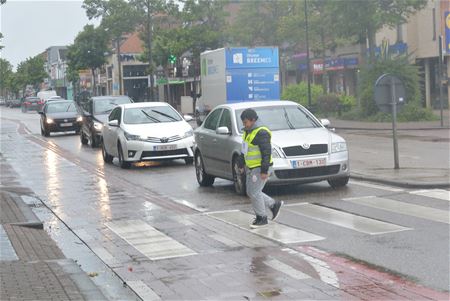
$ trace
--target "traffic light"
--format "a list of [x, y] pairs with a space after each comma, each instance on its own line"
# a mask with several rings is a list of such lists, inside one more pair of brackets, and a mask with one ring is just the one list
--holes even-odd
[[170, 56], [169, 54], [169, 59], [168, 59], [171, 64], [172, 64], [176, 63], [177, 57], [175, 55], [171, 54]]

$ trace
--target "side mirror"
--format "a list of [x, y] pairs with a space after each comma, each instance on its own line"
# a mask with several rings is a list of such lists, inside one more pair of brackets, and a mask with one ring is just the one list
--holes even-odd
[[220, 127], [216, 129], [216, 133], [220, 135], [229, 135], [230, 133], [229, 129], [226, 127]]
[[37, 114], [39, 114], [43, 115], [44, 113], [42, 110], [37, 112], [39, 113]]
[[86, 117], [92, 117], [92, 114], [86, 111], [83, 111], [83, 116]]
[[193, 120], [193, 117], [189, 115], [184, 115], [183, 117], [186, 122], [189, 122]]
[[322, 125], [325, 127], [329, 127], [330, 123], [331, 124], [329, 120], [327, 119], [322, 119], [320, 120]]
[[108, 122], [108, 125], [114, 127], [118, 127], [119, 125], [118, 120], [112, 120]]

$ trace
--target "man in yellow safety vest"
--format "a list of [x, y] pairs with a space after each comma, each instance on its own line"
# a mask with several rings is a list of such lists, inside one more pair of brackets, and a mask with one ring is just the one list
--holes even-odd
[[242, 153], [240, 162], [241, 172], [244, 172], [244, 164], [246, 168], [246, 191], [252, 202], [252, 205], [256, 215], [256, 218], [250, 226], [252, 228], [256, 228], [264, 226], [268, 224], [266, 212], [268, 206], [272, 213], [272, 221], [278, 217], [283, 202], [276, 201], [264, 193], [262, 191], [270, 174], [273, 163], [272, 156], [271, 138], [272, 134], [268, 128], [257, 124], [258, 116], [255, 110], [251, 109], [245, 109], [240, 116], [244, 126], [244, 130], [242, 146]]

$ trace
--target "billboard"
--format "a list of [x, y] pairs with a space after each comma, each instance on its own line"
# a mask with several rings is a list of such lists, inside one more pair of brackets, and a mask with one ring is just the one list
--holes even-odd
[[446, 11], [444, 15], [445, 21], [445, 43], [444, 47], [445, 53], [450, 54], [450, 11]]

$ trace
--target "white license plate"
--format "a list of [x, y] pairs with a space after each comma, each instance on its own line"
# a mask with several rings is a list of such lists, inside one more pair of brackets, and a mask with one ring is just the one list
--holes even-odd
[[61, 123], [60, 126], [63, 127], [68, 127], [73, 125], [73, 123]]
[[326, 160], [325, 158], [321, 158], [319, 159], [312, 159], [296, 160], [292, 160], [291, 163], [292, 167], [295, 168], [305, 168], [312, 167], [325, 166], [326, 164]]
[[153, 146], [153, 150], [156, 151], [174, 150], [177, 148], [177, 145], [161, 145], [159, 146]]

